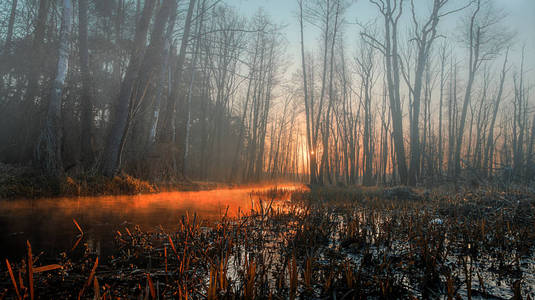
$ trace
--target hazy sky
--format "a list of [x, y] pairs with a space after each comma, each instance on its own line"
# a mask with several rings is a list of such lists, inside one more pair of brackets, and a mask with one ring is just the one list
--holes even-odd
[[[528, 71], [535, 72], [535, 0], [495, 0], [496, 7], [506, 12], [508, 16], [506, 20], [507, 24], [512, 30], [517, 32], [516, 45], [516, 49], [520, 49], [524, 42], [526, 45], [526, 62]], [[296, 0], [225, 0], [228, 4], [235, 7], [246, 14], [254, 14], [260, 7], [277, 22], [286, 25], [284, 32], [288, 41], [288, 51], [294, 60], [299, 58], [299, 29], [296, 18], [297, 10], [297, 4]], [[378, 16], [376, 8], [367, 0], [357, 0], [350, 8], [347, 12], [345, 18], [347, 22], [354, 23], [357, 19], [361, 24]], [[355, 43], [355, 39], [358, 35], [359, 28], [355, 25], [347, 25], [345, 31], [346, 45], [352, 47]], [[453, 33], [457, 27], [455, 23], [460, 20], [460, 15], [456, 14], [443, 20], [442, 23], [443, 28]], [[309, 33], [306, 37], [307, 48], [311, 50], [317, 48], [317, 38]], [[431, 0], [415, 0], [415, 4], [423, 8], [423, 12], [432, 4]], [[467, 0], [452, 0], [450, 7], [457, 7]], [[516, 60], [518, 60], [518, 52], [515, 52]], [[459, 14], [466, 14], [466, 11]], [[407, 4], [411, 2], [407, 0]]]

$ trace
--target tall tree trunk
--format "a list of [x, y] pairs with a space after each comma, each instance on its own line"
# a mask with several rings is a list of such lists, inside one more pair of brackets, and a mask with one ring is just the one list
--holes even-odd
[[39, 7], [32, 44], [33, 55], [30, 59], [30, 68], [28, 74], [28, 84], [25, 97], [25, 104], [27, 107], [31, 107], [37, 96], [39, 87], [38, 81], [41, 74], [40, 68], [42, 64], [42, 52], [44, 40], [46, 23], [49, 7], [49, 0], [41, 0], [39, 3]]
[[[330, 63], [329, 78], [329, 88], [328, 93], [329, 99], [325, 122], [326, 124], [325, 133], [323, 141], [323, 151], [322, 164], [323, 168], [321, 168], [322, 174], [324, 170], [327, 178], [327, 182], [332, 183], [332, 178], [329, 165], [329, 143], [331, 120], [331, 112], [333, 107], [334, 101], [333, 79], [334, 73], [334, 53], [336, 42], [336, 36], [337, 36], [340, 8], [340, 2], [336, 0], [336, 5], [334, 25], [333, 31], [331, 32], [332, 36], [330, 54], [330, 58], [329, 65]], [[325, 180], [323, 174], [319, 177], [323, 180]], [[327, 39], [327, 30], [325, 39]], [[328, 18], [326, 22], [329, 22]]]
[[111, 126], [110, 132], [107, 139], [105, 148], [103, 153], [102, 162], [100, 169], [102, 174], [106, 176], [114, 176], [120, 167], [122, 151], [126, 138], [130, 116], [130, 107], [133, 91], [134, 83], [138, 75], [144, 51], [151, 17], [155, 4], [155, 0], [146, 0], [141, 17], [137, 26], [131, 57], [124, 79], [121, 86], [115, 109], [115, 117]]
[[483, 108], [487, 95], [488, 87], [490, 79], [489, 78], [490, 73], [487, 72], [484, 77], [483, 87], [483, 92], [480, 100], [479, 105], [476, 123], [476, 133], [475, 144], [473, 154], [472, 165], [476, 170], [481, 171], [481, 156], [482, 158], [481, 149], [482, 131], [483, 123], [485, 116], [484, 117], [485, 112]]
[[[22, 103], [22, 112], [21, 116], [26, 117], [30, 116], [35, 117], [36, 103], [39, 93], [39, 82], [42, 72], [43, 59], [42, 59], [46, 25], [50, 3], [50, 0], [41, 0], [39, 3], [38, 15], [35, 21], [35, 27], [34, 36], [32, 42], [32, 54], [30, 58], [29, 66], [27, 76], [27, 84], [24, 99]], [[15, 138], [21, 142], [20, 147], [19, 160], [23, 160], [29, 156], [29, 150], [33, 153], [34, 148], [29, 145], [33, 145], [38, 122], [31, 122], [26, 124], [21, 132], [16, 132], [17, 136]], [[41, 98], [41, 103], [43, 102]], [[20, 120], [22, 125], [22, 120]]]
[[[254, 69], [252, 66], [249, 72], [249, 74], [247, 91], [246, 96], [245, 103], [242, 114], [240, 125], [240, 129], [238, 137], [238, 141], [234, 155], [230, 176], [230, 180], [235, 180], [237, 175], [238, 169], [238, 159], [241, 153], [246, 124], [246, 118], [250, 97], [251, 88], [253, 80], [254, 73]], [[253, 67], [256, 61], [257, 55], [258, 47], [255, 47], [255, 53], [253, 57]]]
[[157, 80], [156, 96], [156, 100], [154, 104], [154, 109], [151, 122], [151, 126], [149, 134], [149, 143], [152, 145], [156, 143], [157, 128], [161, 113], [161, 109], [163, 105], [162, 99], [164, 87], [163, 83], [165, 78], [167, 78], [167, 91], [168, 89], [167, 97], [170, 97], [170, 91], [172, 83], [170, 73], [170, 58], [172, 54], [172, 37], [176, 23], [177, 13], [177, 1], [174, 0], [170, 12], [170, 18], [163, 47], [163, 54], [159, 65], [160, 69], [159, 80]]
[[387, 3], [387, 9], [389, 13], [385, 14], [386, 49], [386, 64], [387, 74], [388, 92], [390, 101], [393, 126], [393, 137], [395, 146], [396, 158], [398, 173], [401, 184], [406, 184], [408, 177], [406, 158], [403, 134], [403, 126], [401, 102], [399, 91], [400, 86], [399, 73], [399, 66], [397, 32], [397, 23], [401, 14], [401, 4], [400, 2], [399, 14], [394, 17], [390, 2], [389, 0]]
[[444, 91], [446, 80], [445, 73], [446, 55], [446, 51], [445, 47], [442, 47], [440, 55], [441, 62], [440, 69], [440, 79], [439, 112], [439, 130], [438, 135], [439, 133], [438, 142], [438, 172], [440, 177], [442, 176], [444, 155], [443, 144], [443, 105]]
[[88, 4], [87, 0], [79, 0], [79, 48], [80, 68], [82, 80], [81, 105], [81, 130], [80, 134], [81, 152], [81, 162], [85, 169], [87, 169], [92, 165], [94, 156], [92, 142], [92, 134], [93, 112], [92, 103], [90, 93], [90, 84], [88, 42], [88, 22], [87, 20]]
[[517, 121], [513, 125], [513, 134], [514, 142], [513, 147], [514, 151], [513, 162], [513, 175], [516, 180], [520, 179], [525, 170], [524, 147], [525, 125], [527, 121], [526, 115], [527, 105], [527, 100], [525, 96], [524, 78], [524, 48], [522, 54], [519, 74], [515, 74], [513, 78], [514, 84], [514, 103], [516, 116], [513, 119]]
[[162, 123], [159, 126], [160, 133], [158, 139], [160, 143], [170, 143], [176, 139], [176, 102], [179, 96], [179, 87], [182, 80], [183, 68], [186, 52], [186, 50], [189, 40], [192, 16], [196, 0], [190, 0], [184, 27], [184, 32], [182, 38], [175, 71], [172, 90], [170, 96], [167, 100], [167, 107], [161, 119]]
[[[8, 27], [6, 35], [5, 43], [4, 43], [2, 51], [0, 53], [0, 94], [2, 94], [4, 87], [4, 83], [3, 79], [5, 74], [9, 72], [9, 68], [8, 63], [9, 57], [11, 54], [11, 48], [13, 32], [14, 24], [15, 19], [18, 0], [13, 0], [12, 2], [10, 15], [8, 23]], [[10, 78], [9, 76], [6, 84], [9, 85]]]
[[119, 0], [117, 6], [115, 22], [115, 56], [113, 62], [113, 77], [118, 85], [121, 83], [121, 62], [122, 30], [122, 26], [124, 13], [123, 0]]
[[200, 33], [202, 29], [203, 22], [203, 18], [204, 6], [204, 0], [203, 5], [198, 9], [197, 18], [201, 19], [196, 21], [196, 39], [195, 43], [193, 56], [190, 69], [191, 77], [189, 85], [188, 90], [186, 105], [186, 120], [185, 129], [184, 146], [182, 162], [182, 174], [186, 179], [187, 175], [189, 150], [190, 146], [191, 117], [191, 106], [193, 89], [193, 85], [195, 80], [195, 76], [196, 72], [195, 68], [199, 54], [200, 48]]
[[10, 17], [8, 23], [8, 27], [6, 35], [6, 39], [4, 45], [3, 54], [10, 54], [11, 50], [11, 45], [13, 33], [14, 23], [15, 19], [18, 0], [12, 0], [12, 4], [10, 13]]
[[315, 150], [313, 146], [312, 139], [313, 124], [311, 124], [311, 119], [313, 119], [313, 115], [310, 106], [314, 104], [309, 104], [308, 88], [307, 79], [307, 75], [305, 59], [304, 36], [303, 4], [303, 0], [298, 0], [298, 2], [300, 9], [299, 21], [300, 25], [300, 34], [301, 56], [301, 60], [303, 80], [303, 87], [305, 107], [306, 127], [307, 151], [307, 155], [309, 159], [309, 168], [310, 184], [317, 184], [316, 171], [316, 157]]
[[532, 178], [535, 174], [535, 165], [534, 161], [535, 155], [534, 151], [535, 141], [535, 114], [534, 112], [531, 127], [531, 131], [530, 136], [527, 153], [527, 161], [526, 165], [528, 169], [526, 173], [526, 178]]
[[449, 83], [448, 112], [448, 176], [453, 176], [455, 171], [454, 162], [455, 140], [457, 124], [457, 117], [458, 113], [456, 108], [457, 106], [457, 62], [453, 66], [453, 61], [449, 71], [454, 73], [450, 78]]
[[[63, 88], [68, 68], [69, 59], [70, 37], [72, 25], [72, 11], [73, 9], [71, 0], [63, 0], [62, 26], [61, 30], [58, 61], [56, 78], [55, 78], [48, 107], [46, 123], [45, 127], [42, 132], [42, 143], [44, 143], [43, 157], [42, 158], [45, 171], [49, 174], [55, 176], [60, 176], [63, 172], [62, 155], [61, 151], [62, 143], [62, 122], [61, 109]], [[41, 147], [41, 141], [37, 147]], [[37, 152], [41, 153], [41, 148]]]
[[165, 29], [169, 25], [168, 21], [172, 22], [172, 12], [176, 10], [176, 0], [164, 0], [161, 4], [155, 16], [150, 37], [150, 42], [145, 52], [133, 90], [130, 107], [130, 115], [128, 129], [132, 125], [131, 137], [129, 146], [133, 153], [140, 153], [137, 155], [144, 155], [148, 150], [151, 145], [149, 138], [151, 127], [151, 121], [153, 106], [153, 101], [148, 101], [154, 93], [151, 92], [158, 89], [153, 87], [155, 82], [161, 73], [161, 67], [165, 58], [165, 42], [166, 38]]
[[420, 168], [420, 157], [421, 153], [419, 133], [419, 121], [421, 98], [423, 82], [423, 78], [426, 67], [429, 62], [429, 57], [432, 45], [437, 36], [437, 27], [442, 16], [440, 12], [448, 0], [433, 1], [433, 9], [425, 24], [419, 25], [416, 17], [414, 1], [411, 0], [411, 4], [413, 20], [415, 27], [415, 36], [414, 40], [417, 46], [416, 68], [414, 82], [412, 91], [413, 91], [412, 119], [410, 125], [410, 164], [408, 176], [408, 184], [412, 186], [416, 185], [418, 175]]
[[475, 79], [476, 72], [480, 63], [480, 49], [481, 37], [480, 32], [481, 28], [476, 23], [476, 18], [480, 9], [480, 1], [478, 0], [476, 9], [470, 18], [469, 39], [470, 46], [469, 47], [469, 66], [468, 79], [465, 92], [459, 127], [457, 131], [455, 154], [454, 162], [455, 166], [455, 178], [458, 179], [461, 171], [461, 154], [464, 130], [468, 107], [470, 104], [472, 87]]

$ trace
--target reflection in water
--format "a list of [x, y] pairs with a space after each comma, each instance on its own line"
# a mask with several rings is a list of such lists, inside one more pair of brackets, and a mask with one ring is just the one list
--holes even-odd
[[[118, 230], [123, 231], [126, 226], [132, 229], [134, 225], [139, 225], [142, 230], [153, 230], [161, 225], [166, 230], [173, 230], [182, 216], [196, 214], [204, 220], [215, 221], [226, 215], [232, 217], [249, 212], [258, 202], [259, 197], [250, 193], [254, 191], [265, 191], [276, 186], [267, 186], [259, 188], [240, 188], [190, 192], [168, 192], [156, 194], [128, 196], [111, 196], [0, 201], [0, 258], [18, 259], [24, 256], [25, 241], [29, 240], [36, 251], [44, 251], [44, 257], [54, 257], [59, 253], [71, 248], [79, 233], [71, 219], [76, 219], [84, 231], [88, 248], [97, 253], [106, 255], [112, 244], [114, 233]], [[299, 185], [278, 185], [278, 189], [297, 189]]]

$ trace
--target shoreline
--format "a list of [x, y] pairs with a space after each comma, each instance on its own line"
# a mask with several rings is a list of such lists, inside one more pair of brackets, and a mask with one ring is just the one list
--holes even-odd
[[218, 189], [224, 189], [265, 187], [267, 185], [293, 184], [297, 182], [283, 181], [265, 181], [254, 183], [232, 183], [226, 182], [181, 180], [161, 182], [141, 179], [128, 174], [122, 173], [111, 178], [103, 176], [82, 174], [55, 178], [48, 176], [33, 168], [9, 165], [0, 163], [0, 200], [33, 199], [71, 197], [135, 195], [140, 194], [151, 194], [168, 192], [208, 191]]

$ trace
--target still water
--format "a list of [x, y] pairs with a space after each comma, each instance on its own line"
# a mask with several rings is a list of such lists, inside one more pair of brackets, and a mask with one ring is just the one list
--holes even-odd
[[74, 218], [84, 231], [83, 243], [92, 251], [104, 256], [110, 251], [116, 230], [125, 232], [126, 228], [132, 229], [138, 224], [142, 230], [157, 230], [160, 226], [169, 231], [177, 228], [179, 219], [186, 215], [197, 217], [206, 221], [216, 221], [225, 215], [232, 217], [249, 212], [258, 206], [260, 197], [251, 193], [266, 191], [273, 188], [296, 190], [300, 185], [272, 185], [260, 187], [248, 187], [188, 192], [168, 192], [146, 195], [86, 197], [22, 200], [0, 200], [0, 259], [18, 260], [25, 255], [26, 240], [31, 242], [34, 253], [43, 253], [41, 257], [52, 259], [60, 253], [71, 249], [80, 234], [73, 221]]

